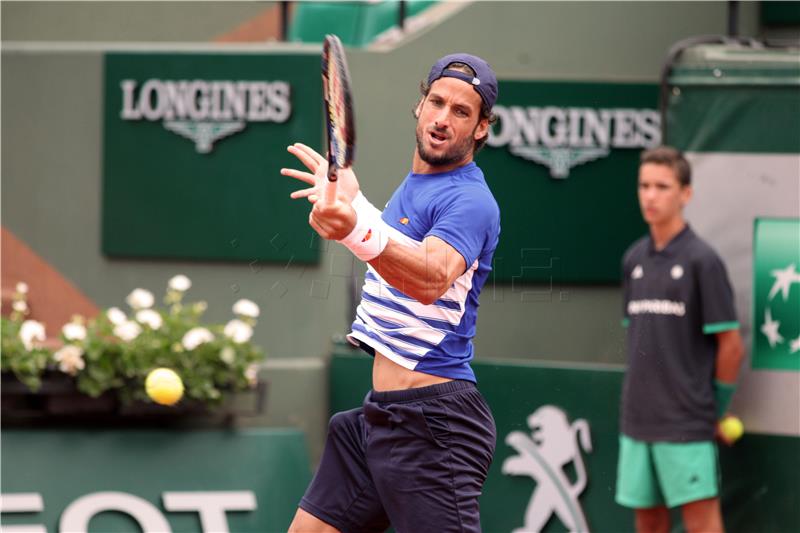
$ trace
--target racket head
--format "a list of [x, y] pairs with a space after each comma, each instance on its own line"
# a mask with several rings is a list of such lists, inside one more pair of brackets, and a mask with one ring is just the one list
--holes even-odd
[[322, 62], [323, 97], [325, 108], [326, 126], [328, 145], [328, 179], [336, 182], [336, 173], [338, 169], [350, 167], [353, 163], [355, 146], [355, 136], [353, 102], [349, 71], [343, 46], [339, 38], [335, 35], [330, 34], [325, 37], [323, 45]]

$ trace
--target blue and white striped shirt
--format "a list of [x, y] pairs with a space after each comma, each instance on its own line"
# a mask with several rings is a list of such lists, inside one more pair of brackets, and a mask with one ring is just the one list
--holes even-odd
[[387, 282], [369, 265], [360, 301], [348, 340], [357, 345], [375, 350], [405, 368], [448, 378], [476, 381], [469, 363], [474, 354], [472, 339], [475, 335], [479, 293], [491, 270], [493, 255], [499, 240], [500, 226], [499, 208], [477, 165], [473, 162], [449, 172], [436, 174], [409, 174], [393, 195], [381, 217], [391, 228], [390, 238], [408, 247], [419, 247], [427, 236], [433, 235], [447, 242], [465, 258], [466, 270], [436, 302], [427, 306], [404, 294]]

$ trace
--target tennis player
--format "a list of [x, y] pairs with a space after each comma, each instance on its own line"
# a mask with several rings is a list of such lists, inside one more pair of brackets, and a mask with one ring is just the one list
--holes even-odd
[[621, 410], [621, 429], [616, 500], [621, 505], [634, 508], [637, 532], [666, 533], [671, 529], [668, 508], [680, 506], [685, 529], [690, 533], [723, 532], [719, 500], [719, 475], [715, 435], [719, 420], [726, 411], [736, 382], [743, 351], [731, 288], [724, 264], [714, 250], [694, 233], [683, 218], [683, 209], [691, 197], [691, 169], [681, 152], [669, 147], [659, 147], [642, 153], [638, 181], [640, 208], [651, 232], [629, 248], [623, 259], [624, 321], [627, 325], [628, 369], [624, 381]]
[[365, 198], [352, 171], [339, 171], [338, 199], [331, 205], [318, 201], [327, 166], [324, 158], [303, 144], [288, 148], [310, 172], [283, 168], [282, 173], [314, 186], [292, 194], [293, 198], [307, 198], [314, 204], [308, 222], [324, 239], [339, 241], [368, 265], [360, 301], [348, 340], [373, 356], [372, 388], [360, 408], [332, 416], [320, 467], [300, 503], [289, 532], [378, 532], [393, 526], [398, 533], [480, 532], [479, 497], [494, 454], [496, 434], [492, 413], [478, 390], [471, 366], [479, 295], [488, 275], [500, 232], [499, 209], [473, 157], [486, 141], [497, 94], [497, 77], [485, 61], [469, 54], [449, 54], [435, 63], [421, 86], [422, 96], [415, 108], [416, 142], [411, 169], [381, 213]]

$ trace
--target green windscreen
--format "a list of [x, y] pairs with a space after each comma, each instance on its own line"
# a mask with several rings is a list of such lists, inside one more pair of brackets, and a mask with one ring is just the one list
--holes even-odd
[[495, 282], [540, 282], [617, 283], [620, 278], [620, 260], [626, 248], [647, 231], [639, 211], [636, 187], [639, 155], [642, 150], [660, 143], [660, 119], [657, 112], [657, 86], [649, 84], [501, 81], [496, 111], [500, 120], [494, 125], [486, 148], [478, 154], [477, 160], [500, 207], [502, 226], [499, 246], [495, 255]]
[[307, 204], [290, 200], [289, 193], [303, 185], [279, 174], [281, 167], [298, 165], [285, 148], [297, 140], [319, 149], [322, 135], [320, 63], [319, 54], [111, 53], [105, 56], [105, 82], [102, 215], [102, 250], [107, 256], [207, 260], [317, 262], [319, 253], [307, 221]]

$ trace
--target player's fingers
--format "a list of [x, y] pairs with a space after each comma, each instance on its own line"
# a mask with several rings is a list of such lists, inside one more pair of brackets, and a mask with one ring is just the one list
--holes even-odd
[[311, 185], [316, 185], [316, 177], [312, 174], [294, 169], [282, 168], [280, 172], [282, 175], [294, 178], [304, 182]]
[[310, 188], [295, 191], [290, 194], [290, 198], [295, 199], [306, 198], [315, 193], [315, 188]]
[[309, 225], [322, 237], [328, 240], [328, 232], [314, 215], [313, 209], [309, 214]]
[[319, 162], [314, 158], [306, 152], [302, 150], [298, 147], [294, 145], [292, 145], [287, 148], [287, 151], [299, 159], [302, 164], [309, 170], [314, 173], [318, 170], [319, 166]]
[[326, 163], [326, 159], [320, 154], [310, 147], [302, 143], [297, 142], [292, 146], [294, 146], [311, 158], [318, 164]]

